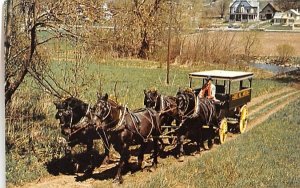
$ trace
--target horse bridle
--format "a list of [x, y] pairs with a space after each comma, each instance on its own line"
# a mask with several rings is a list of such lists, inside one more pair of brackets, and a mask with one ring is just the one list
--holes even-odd
[[[106, 124], [106, 126], [108, 126], [116, 122], [117, 121], [119, 121], [117, 125], [115, 125], [117, 126], [108, 130], [111, 131], [115, 130], [122, 125], [122, 121], [123, 122], [127, 107], [126, 105], [125, 105], [123, 113], [122, 112], [121, 108], [120, 111], [119, 118], [118, 120], [114, 120], [109, 123]], [[106, 115], [102, 117], [100, 115], [95, 113], [96, 116], [100, 119], [101, 123], [102, 123], [108, 119], [110, 114], [111, 114], [111, 110], [112, 108], [116, 108], [118, 107], [114, 107], [110, 104], [106, 102], [105, 102], [106, 104], [104, 105], [109, 106], [109, 109]]]
[[158, 99], [158, 97], [161, 95], [157, 94], [158, 95], [154, 98], [156, 99], [152, 99], [151, 95], [150, 98], [147, 94], [147, 98], [150, 102], [150, 104], [154, 103], [153, 108], [156, 108]]
[[106, 114], [106, 116], [105, 114], [102, 118], [100, 114], [95, 113], [96, 116], [100, 119], [101, 123], [105, 121], [109, 116], [111, 114], [111, 110], [112, 106], [110, 105], [106, 102], [105, 101], [105, 106], [108, 106], [108, 112]]

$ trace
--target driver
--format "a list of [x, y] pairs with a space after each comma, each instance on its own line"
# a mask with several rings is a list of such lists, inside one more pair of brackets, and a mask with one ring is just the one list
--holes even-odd
[[216, 86], [212, 83], [212, 79], [209, 75], [206, 79], [205, 77], [206, 82], [203, 86], [199, 94], [200, 99], [205, 97], [214, 101], [218, 101], [215, 97], [216, 90]]

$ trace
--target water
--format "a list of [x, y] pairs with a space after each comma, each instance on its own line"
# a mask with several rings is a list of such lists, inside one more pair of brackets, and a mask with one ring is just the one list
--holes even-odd
[[251, 64], [251, 66], [261, 69], [266, 70], [272, 72], [276, 74], [280, 73], [284, 73], [296, 70], [299, 68], [295, 67], [284, 67], [273, 64], [266, 64], [258, 63], [255, 63]]

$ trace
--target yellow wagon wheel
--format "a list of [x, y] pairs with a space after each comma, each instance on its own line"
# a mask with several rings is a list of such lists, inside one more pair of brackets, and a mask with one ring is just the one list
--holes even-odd
[[219, 140], [220, 144], [223, 144], [224, 143], [227, 136], [228, 128], [227, 119], [225, 118], [223, 119], [222, 120], [220, 124], [219, 133]]
[[239, 128], [239, 132], [241, 133], [245, 132], [248, 120], [248, 110], [246, 105], [245, 105], [241, 108], [240, 113]]

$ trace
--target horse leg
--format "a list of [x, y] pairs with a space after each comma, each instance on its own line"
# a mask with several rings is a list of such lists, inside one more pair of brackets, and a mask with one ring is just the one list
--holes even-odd
[[200, 137], [196, 137], [197, 149], [196, 154], [200, 154], [201, 152], [201, 147], [203, 147], [203, 145], [202, 136], [198, 136]]
[[69, 160], [72, 166], [73, 164], [73, 167], [72, 167], [75, 173], [77, 173], [79, 168], [79, 164], [76, 158], [74, 157], [73, 152], [73, 148], [75, 145], [76, 144], [72, 144], [68, 145], [65, 149], [65, 155], [68, 161]]
[[152, 155], [154, 155], [153, 162], [152, 166], [155, 168], [157, 168], [158, 160], [157, 161], [158, 153], [158, 139], [156, 138], [153, 139], [154, 154]]
[[109, 164], [110, 159], [109, 158], [110, 144], [108, 140], [109, 139], [107, 135], [105, 134], [104, 129], [103, 131], [99, 131], [100, 137], [102, 140], [104, 147], [105, 151], [104, 156], [104, 160], [103, 158], [102, 164]]
[[199, 142], [200, 146], [200, 150], [201, 150], [201, 146], [205, 151], [206, 149], [206, 148], [204, 144], [204, 138], [203, 129], [201, 126], [200, 130], [200, 134], [198, 135], [200, 135]]
[[184, 150], [183, 145], [185, 137], [185, 135], [181, 135], [181, 137], [180, 135], [177, 141], [177, 146], [179, 150], [179, 156], [178, 160], [179, 162], [183, 162], [184, 160]]
[[145, 142], [141, 142], [143, 143], [141, 144], [139, 153], [138, 158], [138, 168], [141, 169], [142, 169], [142, 163], [144, 159], [144, 155], [147, 145]]
[[122, 147], [121, 145], [121, 150], [120, 154], [121, 156], [118, 167], [117, 173], [115, 177], [114, 182], [117, 182], [121, 184], [123, 183], [122, 172], [122, 171], [124, 164], [128, 164], [129, 156], [130, 156], [129, 153], [129, 146], [125, 143], [123, 141]]
[[208, 147], [210, 150], [213, 146], [213, 137], [214, 133], [213, 126], [211, 123], [209, 126], [208, 141]]
[[88, 140], [87, 143], [87, 154], [88, 154], [90, 159], [89, 160], [89, 164], [87, 168], [84, 172], [85, 175], [90, 176], [92, 175], [93, 171], [94, 170], [96, 166], [95, 161], [96, 161], [96, 157], [93, 152], [94, 152], [93, 149], [93, 140]]

